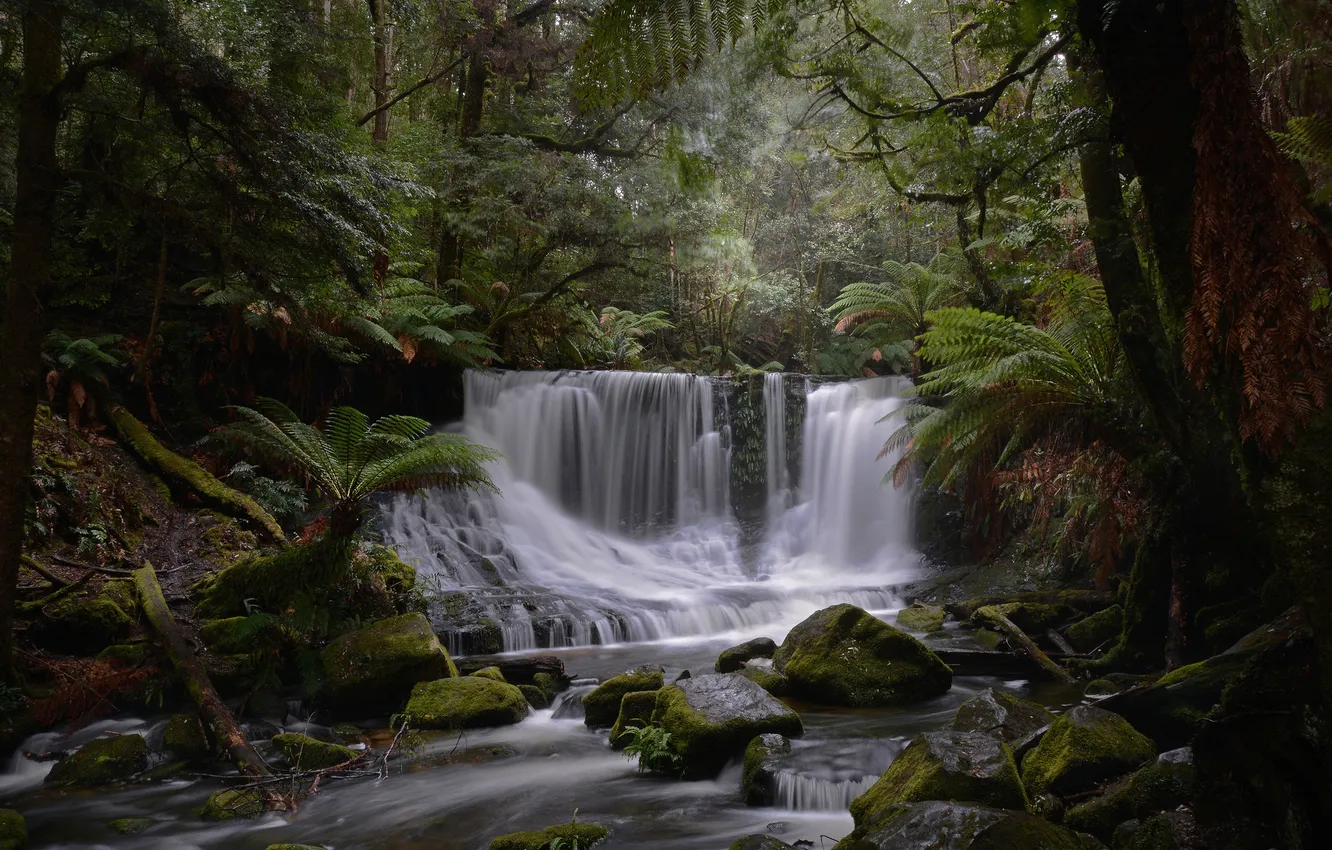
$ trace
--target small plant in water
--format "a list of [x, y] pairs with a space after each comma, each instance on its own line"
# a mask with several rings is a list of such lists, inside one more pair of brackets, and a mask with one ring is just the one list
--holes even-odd
[[[580, 840], [575, 836], [566, 838], [562, 836], [554, 839], [548, 844], [546, 850], [585, 850]], [[570, 822], [571, 826], [577, 826], [577, 820], [578, 810], [575, 809]]]
[[630, 736], [631, 740], [623, 751], [627, 758], [637, 758], [639, 772], [652, 771], [667, 773], [677, 773], [681, 767], [681, 758], [671, 747], [672, 735], [658, 724], [651, 724], [639, 727], [627, 729], [625, 733]]

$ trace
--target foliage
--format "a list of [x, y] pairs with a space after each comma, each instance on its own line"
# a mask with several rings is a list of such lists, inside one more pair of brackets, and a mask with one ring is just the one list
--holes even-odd
[[45, 379], [48, 401], [54, 402], [58, 390], [64, 389], [67, 400], [67, 420], [71, 428], [78, 429], [81, 418], [86, 415], [95, 417], [96, 399], [90, 391], [96, 384], [109, 385], [111, 373], [122, 365], [122, 357], [109, 349], [125, 340], [119, 334], [107, 334], [92, 338], [73, 339], [58, 329], [48, 333], [43, 350], [43, 362], [48, 370]]
[[683, 767], [682, 758], [672, 747], [672, 735], [658, 723], [626, 728], [623, 734], [631, 739], [623, 750], [625, 757], [637, 760], [639, 772], [651, 771], [678, 774]]
[[242, 461], [233, 465], [227, 473], [220, 478], [253, 498], [269, 513], [281, 522], [286, 522], [303, 512], [307, 506], [307, 500], [301, 487], [290, 481], [269, 478], [260, 474], [258, 466]]

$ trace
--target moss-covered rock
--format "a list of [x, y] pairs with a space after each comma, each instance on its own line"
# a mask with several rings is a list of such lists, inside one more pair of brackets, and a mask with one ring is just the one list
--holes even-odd
[[59, 652], [81, 655], [94, 655], [108, 646], [123, 643], [133, 632], [134, 620], [116, 600], [116, 595], [105, 593], [88, 593], [67, 596], [45, 606], [41, 611], [41, 616], [28, 627], [27, 635], [36, 644]]
[[412, 727], [419, 729], [461, 729], [512, 724], [520, 722], [527, 715], [528, 707], [526, 699], [517, 687], [485, 678], [467, 676], [420, 683], [414, 687], [403, 714]]
[[197, 715], [192, 713], [173, 714], [169, 719], [163, 734], [163, 746], [167, 751], [184, 760], [193, 760], [207, 758], [211, 752], [203, 727]]
[[596, 728], [612, 726], [619, 714], [622, 699], [627, 693], [646, 691], [656, 691], [664, 686], [664, 673], [658, 669], [640, 668], [608, 679], [582, 698], [585, 714], [584, 723], [590, 728]]
[[709, 778], [716, 775], [728, 760], [741, 754], [754, 737], [766, 733], [794, 736], [802, 734], [803, 726], [799, 716], [750, 680], [734, 674], [707, 674], [678, 682], [659, 691], [653, 720], [671, 734], [671, 746], [680, 759], [682, 777], [688, 779]]
[[135, 834], [143, 831], [154, 825], [155, 821], [150, 818], [135, 817], [133, 818], [121, 818], [113, 820], [108, 823], [108, 827], [119, 834], [126, 835]]
[[1099, 783], [1136, 769], [1156, 755], [1155, 745], [1119, 715], [1090, 706], [1079, 706], [1056, 718], [1035, 748], [1022, 761], [1022, 778], [1029, 796], [1047, 790], [1062, 796], [1085, 790]]
[[762, 834], [751, 834], [736, 840], [730, 845], [729, 850], [795, 850], [792, 846], [771, 836]]
[[1069, 642], [1080, 652], [1089, 652], [1114, 640], [1119, 635], [1122, 628], [1123, 610], [1120, 605], [1116, 604], [1093, 614], [1069, 626], [1064, 633]]
[[343, 636], [330, 643], [320, 654], [326, 677], [322, 700], [328, 705], [344, 712], [389, 713], [399, 708], [416, 683], [459, 675], [457, 669], [436, 636], [425, 616], [419, 613], [411, 613], [390, 618]]
[[[1141, 822], [1123, 845], [1115, 845], [1126, 850], [1201, 850], [1208, 846], [1201, 842], [1197, 825], [1192, 814], [1187, 811], [1173, 811], [1159, 814]], [[1264, 836], [1256, 846], [1265, 847], [1271, 845], [1270, 836]]]
[[777, 645], [771, 638], [759, 637], [721, 651], [715, 665], [715, 670], [719, 673], [727, 673], [737, 671], [744, 667], [747, 661], [756, 658], [772, 658], [777, 649]]
[[199, 635], [204, 644], [215, 653], [226, 654], [246, 653], [253, 648], [254, 633], [252, 629], [247, 628], [248, 617], [237, 616], [206, 621], [200, 626]]
[[1001, 820], [980, 833], [967, 850], [1103, 850], [1100, 844], [1067, 828], [1052, 823], [1040, 817], [1025, 813], [1015, 813]]
[[145, 739], [138, 735], [128, 734], [95, 739], [86, 744], [76, 752], [63, 758], [55, 764], [45, 780], [47, 784], [86, 787], [103, 785], [128, 778], [143, 771], [147, 767], [148, 753]]
[[480, 677], [503, 683], [507, 683], [503, 673], [498, 667], [490, 666], [471, 673], [469, 675]]
[[646, 725], [651, 721], [656, 705], [657, 691], [640, 691], [625, 694], [621, 701], [620, 711], [610, 732], [609, 739], [612, 748], [619, 750], [624, 748], [632, 738], [626, 733], [629, 729]]
[[1012, 602], [993, 606], [1026, 634], [1043, 636], [1046, 631], [1062, 625], [1079, 614], [1071, 606], [1061, 603], [1017, 602]]
[[326, 850], [325, 845], [292, 844], [290, 843], [271, 844], [264, 850]]
[[928, 605], [917, 603], [899, 611], [896, 616], [896, 623], [900, 628], [914, 632], [925, 633], [933, 632], [942, 629], [945, 616], [945, 612], [942, 606]]
[[1024, 811], [1004, 810], [967, 803], [927, 801], [905, 804], [895, 807], [878, 827], [861, 836], [852, 835], [837, 844], [834, 850], [1092, 850], [1100, 844]]
[[945, 604], [946, 611], [957, 620], [968, 620], [978, 608], [993, 605], [1021, 604], [1058, 606], [1070, 613], [1080, 612], [1088, 615], [1104, 609], [1110, 602], [1109, 596], [1104, 592], [1092, 590], [1065, 589], [1063, 590], [1036, 591], [1006, 595], [989, 595]]
[[552, 701], [560, 689], [561, 682], [557, 680], [555, 676], [549, 673], [539, 672], [532, 675], [532, 685], [540, 689], [546, 696], [548, 701]]
[[545, 691], [534, 685], [523, 684], [517, 686], [533, 709], [545, 709], [550, 707], [550, 700]]
[[739, 670], [737, 674], [753, 681], [769, 693], [779, 698], [787, 695], [789, 691], [789, 683], [785, 676], [775, 672], [769, 667], [747, 666]]
[[256, 818], [262, 815], [266, 809], [263, 795], [256, 789], [224, 789], [211, 794], [200, 811], [201, 817], [206, 820], [215, 821], [223, 821], [241, 818]]
[[357, 757], [359, 752], [338, 744], [322, 742], [302, 734], [284, 733], [273, 737], [272, 741], [292, 768], [298, 770], [319, 770], [348, 762]]
[[603, 841], [610, 833], [606, 827], [594, 824], [571, 823], [551, 826], [538, 831], [513, 833], [494, 838], [489, 845], [489, 850], [548, 850], [555, 839], [564, 839], [565, 846], [571, 846], [575, 840], [581, 848], [589, 848]]
[[25, 818], [15, 810], [6, 808], [0, 808], [0, 850], [25, 850], [28, 846], [28, 838]]
[[1075, 830], [1092, 834], [1107, 842], [1112, 840], [1116, 827], [1125, 821], [1136, 818], [1144, 820], [1158, 813], [1172, 809], [1188, 800], [1193, 787], [1194, 773], [1191, 750], [1184, 748], [1161, 754], [1154, 762], [1111, 785], [1101, 794], [1068, 810], [1064, 818], [1065, 825]]
[[1113, 681], [1106, 679], [1095, 679], [1086, 685], [1083, 692], [1084, 697], [1091, 699], [1101, 699], [1113, 695], [1123, 689]]
[[950, 726], [953, 731], [984, 733], [1008, 744], [1015, 750], [1021, 750], [1053, 722], [1056, 716], [1040, 705], [990, 688], [963, 703], [959, 708]]
[[952, 671], [932, 652], [913, 637], [881, 621], [865, 611], [847, 603], [820, 610], [792, 629], [774, 657], [774, 670], [787, 678], [792, 696], [820, 704], [862, 707], [890, 705], [939, 695], [951, 688]]
[[787, 738], [778, 734], [769, 733], [757, 736], [748, 744], [745, 750], [741, 789], [742, 796], [747, 805], [756, 806], [770, 806], [774, 804], [776, 775], [778, 771], [777, 761], [779, 757], [790, 753], [791, 745]]
[[144, 644], [116, 644], [107, 647], [99, 652], [97, 656], [98, 660], [107, 660], [116, 662], [127, 668], [137, 667], [143, 664], [148, 655], [148, 647]]

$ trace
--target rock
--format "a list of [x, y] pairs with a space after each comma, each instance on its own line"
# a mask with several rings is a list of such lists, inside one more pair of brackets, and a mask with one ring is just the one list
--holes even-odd
[[1027, 801], [1014, 757], [1008, 746], [984, 733], [944, 731], [919, 735], [897, 757], [874, 785], [851, 803], [850, 808], [858, 833], [874, 830], [901, 804], [929, 800], [947, 800], [971, 802], [1002, 808], [1026, 809]]
[[211, 753], [211, 748], [206, 738], [204, 730], [197, 715], [189, 712], [170, 716], [163, 734], [163, 746], [167, 751], [184, 760], [194, 760], [207, 758]]
[[524, 696], [531, 707], [536, 710], [545, 709], [550, 707], [550, 700], [545, 691], [534, 685], [523, 684], [517, 686], [520, 691]]
[[[1184, 809], [1160, 814], [1142, 822], [1125, 845], [1125, 850], [1204, 850], [1208, 845], [1202, 843], [1197, 825], [1192, 814]], [[1268, 846], [1271, 841], [1265, 838], [1260, 846]]]
[[789, 682], [784, 675], [773, 672], [770, 667], [746, 666], [740, 670], [737, 674], [753, 681], [773, 696], [780, 697], [786, 696], [789, 691]]
[[508, 683], [499, 667], [494, 666], [490, 666], [469, 674], [470, 675], [489, 679], [503, 683]]
[[555, 839], [564, 839], [565, 847], [572, 847], [575, 840], [580, 848], [589, 848], [605, 840], [610, 832], [606, 827], [594, 824], [571, 823], [547, 827], [538, 831], [513, 833], [493, 839], [489, 845], [489, 850], [546, 850]]
[[771, 638], [759, 637], [729, 648], [721, 652], [715, 665], [716, 672], [721, 673], [735, 672], [744, 667], [746, 662], [754, 658], [772, 658], [777, 650], [777, 645]]
[[959, 708], [949, 728], [961, 732], [978, 732], [988, 734], [1009, 745], [1016, 751], [1020, 751], [1053, 722], [1055, 715], [1036, 703], [1014, 697], [990, 688], [963, 703]]
[[0, 808], [0, 850], [25, 850], [28, 846], [28, 838], [25, 818], [14, 809]]
[[1083, 692], [1084, 697], [1091, 699], [1102, 699], [1119, 692], [1122, 689], [1112, 681], [1105, 679], [1097, 679], [1088, 683]]
[[975, 837], [968, 850], [1105, 850], [1100, 843], [1061, 826], [1056, 825], [1040, 817], [1025, 813], [1015, 813], [1001, 820]]
[[1092, 590], [1055, 590], [1053, 591], [1037, 591], [1001, 596], [986, 596], [959, 602], [946, 603], [944, 607], [951, 616], [958, 620], [967, 620], [973, 615], [976, 609], [989, 605], [1003, 605], [1016, 603], [1041, 605], [1062, 606], [1074, 612], [1089, 614], [1102, 610], [1109, 604], [1108, 593]]
[[532, 684], [549, 691], [551, 695], [566, 685], [569, 680], [563, 661], [557, 656], [544, 655], [519, 658], [471, 657], [464, 660], [460, 666], [464, 674], [470, 674], [474, 671], [494, 666], [500, 670], [508, 683], [516, 685], [525, 684]]
[[[553, 701], [555, 696], [563, 686], [567, 684], [567, 677], [558, 679], [551, 674], [543, 672], [537, 672], [531, 678], [531, 685], [538, 688], [546, 695], [547, 699]], [[507, 676], [505, 681], [510, 681]]]
[[243, 702], [244, 717], [266, 719], [279, 724], [285, 723], [290, 710], [289, 702], [271, 690], [262, 690], [254, 692]]
[[683, 779], [711, 778], [732, 758], [741, 754], [756, 735], [772, 733], [794, 736], [802, 734], [803, 726], [799, 716], [750, 680], [734, 674], [705, 674], [659, 690], [653, 720], [672, 735], [671, 746], [681, 759]]
[[120, 603], [130, 604], [119, 591], [118, 584], [110, 581], [103, 592], [67, 596], [45, 606], [41, 611], [41, 616], [28, 627], [27, 634], [32, 641], [42, 647], [73, 655], [93, 655], [110, 645], [121, 644], [134, 630], [134, 621]]
[[275, 844], [270, 845], [264, 850], [327, 850], [323, 845], [293, 844], [288, 843]]
[[1079, 706], [1056, 718], [1034, 749], [1022, 761], [1023, 782], [1029, 796], [1048, 789], [1059, 796], [1067, 796], [1138, 768], [1156, 755], [1155, 745], [1120, 716], [1092, 706]]
[[661, 689], [665, 683], [663, 671], [639, 668], [610, 678], [582, 698], [585, 713], [584, 722], [590, 728], [607, 727], [613, 725], [619, 714], [622, 697], [630, 692], [654, 691]]
[[108, 825], [112, 830], [120, 834], [125, 835], [135, 834], [144, 830], [152, 826], [156, 822], [150, 818], [121, 818], [110, 821]]
[[246, 625], [249, 617], [237, 616], [206, 621], [200, 626], [199, 635], [204, 644], [213, 652], [225, 655], [229, 654], [246, 653], [251, 649], [255, 635], [254, 631]]
[[774, 657], [774, 670], [787, 678], [792, 696], [821, 704], [866, 707], [890, 705], [938, 695], [951, 688], [952, 671], [919, 641], [852, 605], [843, 604], [820, 610], [792, 629]]
[[761, 834], [751, 834], [736, 840], [730, 845], [729, 850], [796, 850], [791, 846], [771, 836]]
[[296, 770], [318, 770], [345, 763], [357, 757], [361, 753], [341, 745], [319, 741], [302, 734], [284, 733], [273, 737], [272, 742], [280, 751], [290, 767]]
[[973, 804], [941, 801], [923, 801], [893, 807], [881, 824], [863, 835], [853, 834], [837, 844], [834, 850], [1091, 850], [1095, 846], [1071, 831], [1024, 812], [998, 809]]
[[525, 719], [528, 711], [527, 700], [517, 687], [482, 677], [468, 676], [420, 683], [414, 687], [403, 714], [412, 727], [419, 729], [444, 729], [449, 730], [513, 724]]
[[693, 677], [689, 670], [685, 669], [680, 672], [672, 682], [673, 684]]
[[386, 619], [337, 638], [322, 650], [321, 655], [325, 671], [324, 703], [342, 712], [381, 714], [397, 710], [417, 683], [458, 675], [457, 669], [432, 630], [428, 620], [421, 613], [411, 613]]
[[199, 813], [203, 819], [213, 821], [222, 821], [240, 818], [257, 818], [265, 812], [265, 804], [262, 794], [256, 789], [223, 789], [210, 795]]
[[902, 609], [897, 613], [896, 622], [899, 627], [906, 630], [923, 633], [934, 632], [942, 629], [945, 615], [943, 607], [917, 603]]
[[1043, 636], [1046, 631], [1062, 625], [1078, 615], [1073, 607], [1061, 603], [1012, 602], [993, 606], [1027, 635]]
[[769, 733], [755, 737], [748, 745], [745, 750], [741, 789], [742, 797], [747, 805], [756, 806], [772, 806], [774, 802], [774, 790], [778, 768], [775, 756], [790, 754], [791, 746], [787, 738], [778, 734]]
[[1070, 828], [1092, 834], [1106, 841], [1112, 841], [1117, 825], [1131, 819], [1145, 820], [1156, 814], [1175, 808], [1188, 800], [1193, 789], [1194, 771], [1191, 751], [1188, 747], [1160, 754], [1154, 762], [1108, 787], [1102, 794], [1067, 811], [1063, 822]]
[[98, 660], [106, 660], [118, 662], [122, 666], [128, 668], [138, 667], [143, 664], [148, 655], [148, 647], [143, 644], [117, 644], [106, 647], [99, 652], [97, 656]]
[[1093, 614], [1069, 626], [1063, 634], [1078, 652], [1089, 652], [1115, 639], [1121, 632], [1123, 617], [1123, 608], [1117, 604]]
[[632, 738], [625, 733], [631, 728], [644, 726], [650, 723], [656, 705], [657, 691], [640, 691], [626, 694], [622, 699], [619, 713], [611, 729], [609, 739], [612, 748], [618, 750], [626, 747]]
[[55, 764], [45, 780], [46, 784], [87, 787], [103, 785], [130, 777], [146, 769], [148, 758], [147, 746], [143, 737], [134, 734], [118, 735], [91, 740], [76, 752], [63, 758]]

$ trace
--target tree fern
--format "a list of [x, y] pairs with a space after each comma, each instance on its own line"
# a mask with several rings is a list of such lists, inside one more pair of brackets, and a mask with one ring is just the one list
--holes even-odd
[[[1332, 170], [1332, 116], [1314, 115], [1294, 118], [1288, 122], [1286, 132], [1274, 134], [1279, 146], [1289, 155], [1306, 163]], [[1316, 206], [1332, 201], [1332, 179], [1315, 190], [1311, 202]]]

